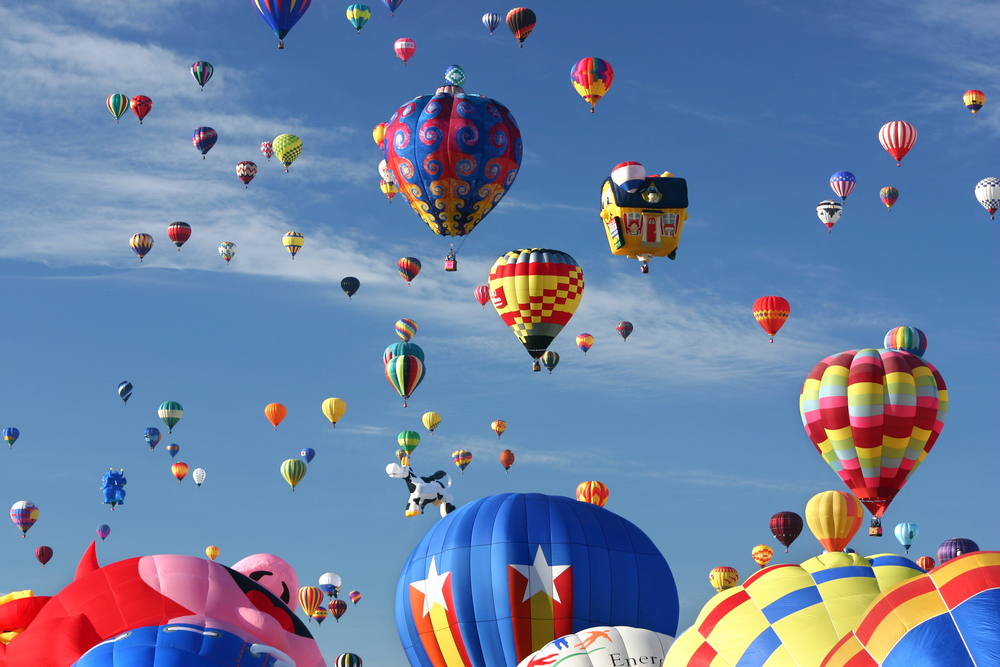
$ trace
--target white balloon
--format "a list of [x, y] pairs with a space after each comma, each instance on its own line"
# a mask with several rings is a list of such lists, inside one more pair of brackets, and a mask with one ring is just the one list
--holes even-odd
[[816, 208], [817, 214], [822, 223], [827, 226], [830, 231], [832, 231], [832, 227], [840, 218], [843, 211], [843, 205], [832, 200], [823, 200]]
[[644, 629], [625, 626], [599, 626], [579, 631], [551, 642], [522, 660], [517, 667], [526, 667], [530, 664], [543, 665], [557, 664], [561, 667], [605, 667], [642, 666], [657, 667], [662, 665], [668, 651], [674, 640], [671, 636]]
[[989, 177], [980, 181], [975, 188], [975, 193], [978, 201], [991, 215], [991, 219], [993, 219], [994, 214], [1000, 207], [1000, 179], [993, 177]]
[[198, 487], [205, 481], [206, 475], [206, 471], [201, 468], [196, 468], [192, 473], [192, 477]]

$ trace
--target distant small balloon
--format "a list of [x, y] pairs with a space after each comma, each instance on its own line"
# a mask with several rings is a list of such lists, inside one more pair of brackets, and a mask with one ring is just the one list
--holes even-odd
[[192, 473], [192, 479], [196, 484], [199, 489], [202, 484], [206, 478], [207, 473], [204, 469], [199, 467], [195, 469]]
[[355, 606], [362, 597], [362, 594], [358, 591], [351, 591], [347, 596]]
[[329, 602], [328, 607], [329, 612], [339, 624], [339, 618], [341, 618], [347, 610], [348, 607], [346, 601], [335, 599]]
[[491, 36], [502, 20], [502, 18], [499, 14], [490, 12], [492, 13], [487, 13], [483, 16], [482, 21], [484, 25], [489, 31]]
[[219, 253], [225, 259], [227, 266], [236, 253], [236, 245], [231, 242], [223, 242], [219, 247]]
[[409, 342], [413, 336], [417, 333], [418, 327], [416, 322], [411, 319], [405, 319], [405, 318], [397, 321], [395, 325], [395, 330], [398, 336], [405, 342]]
[[96, 532], [102, 541], [103, 542], [109, 535], [112, 529], [107, 524], [103, 524], [97, 527]]
[[474, 291], [474, 295], [476, 299], [481, 305], [484, 310], [485, 305], [490, 299], [488, 286], [484, 285], [476, 287]]
[[264, 412], [267, 419], [272, 425], [276, 431], [278, 426], [287, 415], [287, 408], [283, 404], [277, 403], [270, 403], [265, 408]]
[[219, 547], [212, 545], [207, 547], [205, 551], [206, 554], [210, 560], [215, 561], [220, 552]]
[[616, 330], [621, 337], [625, 341], [633, 331], [634, 328], [631, 322], [625, 321], [620, 321], [616, 327]]
[[178, 462], [171, 465], [171, 470], [172, 474], [178, 479], [179, 483], [181, 483], [187, 474], [190, 466], [183, 462]]
[[350, 299], [357, 292], [360, 287], [360, 282], [357, 278], [348, 276], [341, 281], [341, 288]]
[[39, 546], [35, 552], [36, 559], [42, 564], [43, 568], [51, 559], [53, 555], [53, 549], [48, 546]]
[[162, 437], [161, 433], [156, 427], [149, 427], [144, 430], [144, 438], [151, 451], [154, 451], [156, 446], [160, 441]]
[[767, 566], [773, 556], [773, 551], [769, 546], [761, 544], [753, 548], [751, 554], [753, 559], [760, 567], [762, 569]]
[[179, 445], [175, 444], [168, 444], [165, 449], [171, 455], [171, 459], [175, 457], [179, 451]]
[[19, 436], [19, 430], [14, 427], [10, 427], [3, 429], [2, 434], [3, 438], [11, 448], [18, 438]]
[[307, 464], [311, 462], [315, 456], [315, 449], [307, 447], [300, 452], [300, 456]]
[[513, 465], [515, 458], [514, 454], [511, 450], [507, 449], [502, 452], [500, 456], [500, 461], [503, 466], [508, 473], [510, 468]]
[[737, 570], [731, 567], [723, 566], [714, 568], [710, 573], [709, 578], [710, 582], [717, 592], [721, 592], [735, 586], [739, 583], [739, 574]]
[[133, 390], [133, 386], [129, 381], [124, 381], [119, 384], [118, 390], [118, 394], [125, 404], [127, 404], [127, 401], [131, 395]]

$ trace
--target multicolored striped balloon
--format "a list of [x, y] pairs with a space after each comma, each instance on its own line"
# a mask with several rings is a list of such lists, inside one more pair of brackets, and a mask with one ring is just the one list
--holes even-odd
[[404, 452], [408, 457], [419, 445], [421, 438], [420, 434], [417, 432], [408, 430], [402, 432], [397, 436], [397, 440], [400, 450]]
[[489, 290], [488, 286], [484, 285], [479, 285], [474, 290], [474, 296], [476, 300], [480, 303], [483, 309], [485, 308], [485, 304], [490, 300], [489, 294]]
[[942, 376], [932, 365], [907, 352], [879, 349], [864, 349], [859, 351], [851, 350], [826, 358], [817, 365], [804, 382], [800, 396], [800, 414], [806, 431], [817, 450], [848, 487], [876, 518], [881, 517], [895, 496], [928, 455], [940, 435], [948, 409], [948, 392]]
[[462, 475], [464, 471], [472, 461], [473, 457], [472, 453], [467, 450], [457, 450], [452, 453], [452, 458], [455, 465], [460, 468]]
[[419, 273], [421, 269], [421, 264], [418, 258], [411, 257], [405, 257], [400, 259], [397, 263], [399, 274], [406, 280], [408, 285]]
[[316, 586], [306, 586], [300, 588], [298, 595], [298, 600], [303, 611], [307, 617], [309, 622], [313, 615], [323, 602], [324, 596], [323, 590]]
[[348, 597], [352, 602], [355, 605], [359, 602], [363, 595], [358, 591], [352, 591], [348, 593]]
[[424, 376], [424, 364], [418, 357], [411, 355], [394, 356], [385, 366], [386, 377], [400, 396], [404, 398], [404, 407], [407, 407], [408, 399], [419, 385]]
[[614, 184], [630, 193], [636, 193], [645, 181], [647, 176], [645, 168], [641, 163], [633, 161], [629, 161], [620, 163], [613, 168], [611, 174], [611, 179]]
[[550, 375], [559, 362], [560, 356], [555, 351], [548, 350], [543, 353], [539, 359], [541, 365], [545, 367], [549, 372]]
[[967, 91], [963, 96], [963, 102], [967, 108], [971, 111], [974, 116], [981, 109], [985, 102], [986, 96], [981, 90], [972, 89]]
[[884, 336], [884, 348], [891, 350], [908, 352], [921, 358], [927, 349], [927, 339], [925, 333], [915, 327], [905, 326], [900, 326], [892, 329]]
[[192, 143], [201, 153], [204, 159], [208, 151], [216, 144], [218, 137], [217, 131], [210, 127], [199, 127], [194, 130], [192, 136]]
[[179, 445], [175, 444], [168, 444], [165, 448], [166, 452], [170, 454], [172, 459], [179, 453]]
[[[362, 667], [362, 660], [358, 655], [351, 653], [345, 653], [338, 656], [335, 660], [334, 667]], [[395, 2], [396, 6], [401, 3]], [[388, 0], [382, 0], [385, 2]]]
[[898, 199], [899, 193], [895, 187], [888, 186], [882, 188], [880, 191], [880, 197], [882, 201], [887, 207], [889, 211]]
[[339, 624], [339, 618], [343, 616], [346, 612], [348, 607], [345, 601], [338, 599], [334, 599], [329, 602], [328, 607], [329, 612]]
[[215, 71], [211, 64], [205, 61], [197, 61], [191, 67], [191, 74], [203, 91], [204, 86], [210, 79]]
[[586, 57], [576, 63], [571, 70], [571, 81], [575, 90], [582, 96], [585, 101], [591, 105], [591, 113], [594, 113], [594, 105], [605, 95], [612, 85], [614, 77], [614, 71], [610, 64], [600, 58]]
[[290, 231], [282, 237], [283, 245], [291, 255], [292, 259], [294, 260], [297, 253], [302, 247], [304, 243], [304, 237], [302, 234], [295, 231]]
[[109, 110], [116, 118], [116, 124], [118, 124], [120, 118], [130, 106], [130, 99], [124, 94], [117, 93], [110, 96], [107, 100], [107, 106]]
[[395, 330], [398, 336], [405, 342], [409, 342], [413, 336], [417, 333], [418, 327], [416, 322], [410, 319], [403, 318], [397, 321], [395, 325]]
[[151, 249], [154, 243], [153, 238], [151, 235], [144, 233], [139, 233], [130, 238], [130, 246], [139, 258], [141, 263], [145, 256]]
[[884, 125], [879, 131], [879, 140], [883, 147], [897, 162], [897, 166], [900, 166], [900, 161], [911, 149], [917, 138], [917, 132], [911, 124], [903, 121], [892, 121]]

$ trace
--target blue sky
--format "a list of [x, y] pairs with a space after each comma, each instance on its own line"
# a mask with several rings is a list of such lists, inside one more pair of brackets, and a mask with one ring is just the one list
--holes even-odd
[[[798, 391], [807, 372], [827, 354], [880, 344], [885, 331], [901, 323], [923, 328], [930, 341], [927, 355], [948, 382], [952, 406], [938, 446], [890, 507], [885, 525], [913, 520], [922, 530], [911, 555], [932, 554], [947, 537], [970, 536], [986, 549], [1000, 544], [996, 496], [997, 232], [972, 192], [979, 179], [1000, 174], [996, 158], [1000, 128], [995, 3], [918, 1], [816, 6], [792, 2], [642, 3], [638, 10], [591, 1], [532, 4], [539, 23], [521, 50], [503, 26], [491, 38], [479, 17], [510, 8], [477, 1], [407, 0], [392, 18], [380, 3], [359, 36], [344, 18], [344, 5], [316, 0], [281, 50], [250, 2], [58, 2], [46, 7], [0, 0], [0, 51], [10, 78], [0, 92], [7, 149], [0, 244], [6, 349], [0, 421], [22, 432], [0, 473], [6, 503], [32, 499], [42, 516], [23, 541], [12, 524], [0, 545], [0, 589], [53, 594], [68, 582], [98, 523], [110, 523], [113, 533], [97, 550], [101, 562], [166, 551], [198, 555], [214, 543], [228, 565], [251, 553], [275, 552], [292, 563], [304, 583], [332, 570], [365, 599], [315, 632], [327, 660], [351, 650], [372, 664], [401, 664], [391, 607], [402, 562], [436, 517], [404, 518], [405, 487], [385, 475], [399, 430], [420, 430], [421, 413], [436, 410], [444, 421], [413, 457], [417, 472], [450, 471], [458, 503], [506, 490], [571, 495], [578, 481], [600, 479], [612, 489], [608, 508], [639, 525], [664, 552], [677, 578], [684, 629], [711, 594], [706, 573], [717, 564], [752, 573], [751, 547], [773, 541], [766, 520], [777, 510], [801, 511], [813, 493], [843, 487], [808, 442], [797, 412]], [[453, 62], [466, 69], [466, 89], [502, 101], [520, 124], [525, 151], [520, 173], [509, 194], [464, 244], [457, 274], [441, 270], [446, 247], [398, 197], [390, 206], [379, 191], [371, 129], [416, 95], [433, 92]], [[575, 256], [587, 276], [582, 306], [552, 347], [563, 359], [553, 375], [530, 373], [530, 358], [496, 314], [471, 298], [495, 259], [509, 249], [553, 247]], [[598, 214], [599, 187], [614, 165], [628, 159], [687, 178], [691, 204], [676, 261], [654, 260], [648, 275], [608, 250]], [[428, 375], [405, 410], [384, 376], [380, 357], [400, 316], [417, 320]], [[614, 86], [592, 115], [567, 80], [571, 66], [586, 55], [604, 58], [615, 68]], [[841, 168], [855, 172], [859, 183], [831, 235], [815, 217], [814, 205], [832, 196], [828, 176]], [[791, 317], [772, 346], [749, 312], [755, 297], [777, 293], [791, 301]], [[892, 119], [915, 124], [920, 138], [899, 169], [878, 143], [878, 128]], [[289, 173], [260, 156], [258, 144], [286, 131], [300, 136], [306, 148]], [[141, 438], [165, 400], [183, 403], [186, 416], [152, 454]], [[114, 92], [152, 97], [154, 108], [141, 127], [129, 111], [116, 126], [103, 101]], [[100, 477], [110, 467], [126, 469], [127, 503], [112, 513], [100, 503]], [[277, 467], [308, 445], [319, 452], [296, 493], [290, 493]], [[166, 443], [180, 444], [178, 459], [209, 472], [202, 489], [170, 476]], [[213, 126], [221, 137], [204, 162], [189, 141], [192, 129]], [[328, 395], [346, 399], [349, 411], [334, 431], [318, 409]], [[893, 538], [857, 537], [851, 545], [863, 554], [902, 550]], [[187, 220], [195, 232], [179, 254], [167, 240], [166, 225]], [[424, 270], [408, 288], [394, 267], [403, 255], [420, 257]], [[141, 266], [127, 245], [137, 231], [153, 234], [156, 244]], [[196, 59], [213, 62], [216, 74], [201, 93], [187, 70]], [[805, 533], [783, 559], [798, 562], [819, 553], [819, 543]], [[969, 87], [986, 91], [987, 105], [974, 119], [960, 101]], [[305, 234], [305, 246], [293, 263], [279, 241], [290, 228]], [[290, 412], [276, 433], [263, 418], [263, 407], [277, 400]], [[405, 68], [391, 46], [403, 35], [417, 41], [417, 52]], [[240, 160], [254, 160], [261, 171], [246, 190], [234, 174]], [[461, 477], [449, 458], [460, 447], [476, 457]], [[886, 184], [901, 192], [890, 214], [877, 197]], [[338, 288], [347, 274], [363, 282], [352, 302]], [[572, 343], [581, 331], [597, 338], [587, 358]], [[32, 555], [44, 543], [56, 556], [43, 571]], [[228, 268], [216, 252], [227, 239], [239, 247]], [[127, 407], [114, 392], [123, 378], [136, 385]], [[496, 459], [505, 446], [518, 456], [508, 475]], [[636, 325], [624, 344], [613, 329], [622, 318]], [[488, 427], [498, 417], [510, 426], [499, 443]]]

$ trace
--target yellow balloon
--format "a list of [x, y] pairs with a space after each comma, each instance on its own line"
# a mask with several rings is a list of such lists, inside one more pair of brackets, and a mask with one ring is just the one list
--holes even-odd
[[303, 148], [302, 142], [297, 136], [290, 134], [282, 134], [275, 138], [272, 143], [272, 149], [275, 155], [286, 168], [286, 172], [288, 172], [288, 168], [302, 152]]
[[205, 552], [208, 557], [213, 561], [216, 559], [220, 552], [219, 547], [213, 545], [206, 548]]
[[842, 551], [859, 530], [863, 521], [863, 505], [853, 494], [843, 491], [826, 491], [811, 498], [806, 507], [806, 521], [811, 531], [828, 552]]
[[441, 421], [441, 416], [435, 412], [428, 412], [423, 415], [422, 420], [424, 426], [433, 434], [434, 430], [437, 428]]
[[339, 398], [332, 397], [325, 400], [322, 404], [322, 409], [323, 413], [328, 419], [334, 427], [339, 419], [346, 413], [346, 402]]
[[304, 477], [307, 471], [307, 465], [302, 461], [298, 459], [288, 459], [280, 466], [280, 471], [284, 479], [291, 487], [293, 492], [296, 486]]

